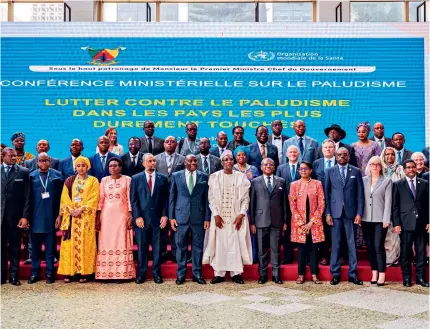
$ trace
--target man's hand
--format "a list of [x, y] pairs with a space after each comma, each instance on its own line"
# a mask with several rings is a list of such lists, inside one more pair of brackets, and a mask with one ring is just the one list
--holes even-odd
[[427, 224], [426, 226], [426, 230], [429, 234], [430, 232], [430, 224]]
[[332, 226], [333, 226], [333, 221], [331, 215], [327, 215], [326, 217], [326, 221], [327, 225]]
[[356, 215], [354, 220], [354, 224], [356, 224], [360, 226], [361, 226], [361, 221], [362, 217], [360, 215]]
[[73, 209], [71, 213], [72, 217], [80, 217], [83, 212], [83, 210], [79, 209], [75, 209], [74, 211]]
[[161, 216], [160, 223], [160, 228], [163, 229], [165, 228], [167, 224], [168, 218], [167, 216], [163, 216], [162, 218]]
[[210, 221], [204, 221], [204, 228], [205, 230], [209, 229], [210, 225]]
[[176, 232], [177, 231], [177, 227], [178, 225], [176, 221], [176, 219], [170, 219], [170, 221], [171, 229]]
[[396, 227], [395, 225], [394, 230], [396, 234], [400, 234], [401, 232], [401, 226], [399, 225], [397, 226]]
[[218, 214], [216, 217], [215, 215], [216, 227], [217, 227], [221, 229], [223, 228], [224, 221], [223, 220]]
[[23, 229], [28, 229], [30, 225], [29, 224], [27, 219], [25, 218], [21, 218], [18, 223], [17, 227]]
[[283, 231], [286, 231], [287, 229], [287, 224], [284, 224], [283, 227]]
[[140, 228], [143, 228], [144, 226], [144, 219], [142, 217], [138, 217], [136, 220], [136, 226]]
[[383, 228], [385, 229], [389, 227], [390, 223], [383, 223]]
[[62, 216], [60, 215], [56, 218], [55, 227], [57, 230], [61, 225], [62, 220]]
[[254, 224], [251, 225], [251, 230], [252, 234], [256, 234], [257, 229], [256, 231], [256, 225]]
[[235, 221], [234, 222], [235, 226], [236, 225], [235, 229], [236, 227], [236, 230], [240, 230], [240, 229], [242, 225], [242, 221], [244, 217], [244, 216], [245, 215], [242, 214], [238, 215]]

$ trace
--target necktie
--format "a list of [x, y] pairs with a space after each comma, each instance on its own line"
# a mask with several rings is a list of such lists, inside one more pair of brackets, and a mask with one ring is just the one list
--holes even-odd
[[132, 157], [133, 167], [136, 167], [136, 156], [134, 156]]
[[101, 156], [101, 161], [103, 169], [105, 169], [106, 163], [106, 156], [104, 155]]
[[194, 188], [194, 184], [193, 173], [190, 172], [189, 175], [188, 185], [189, 193], [192, 194]]
[[303, 155], [304, 150], [303, 139], [301, 136], [299, 139], [298, 145], [300, 150], [301, 155]]
[[5, 169], [5, 174], [6, 178], [7, 178], [11, 168], [10, 166], [6, 166]]
[[221, 150], [220, 157], [224, 151], [224, 148], [221, 148]]
[[172, 169], [172, 156], [168, 156], [167, 167], [169, 175], [170, 174]]
[[331, 166], [331, 160], [327, 160], [326, 168], [330, 168]]
[[150, 137], [148, 137], [148, 152], [152, 154], [153, 150], [152, 143], [152, 138]]
[[275, 140], [280, 140], [282, 138], [280, 137], [274, 137]]
[[151, 196], [152, 194], [152, 175], [149, 175], [148, 185]]
[[296, 180], [295, 179], [296, 171], [295, 165], [292, 165], [291, 169], [291, 173], [292, 181]]
[[207, 173], [209, 172], [209, 167], [207, 159], [207, 157], [204, 157], [204, 167], [203, 165], [204, 169], [204, 172]]
[[410, 183], [410, 188], [412, 193], [414, 197], [415, 200], [416, 197], [416, 191], [414, 183], [414, 182], [411, 178]]
[[343, 167], [339, 167], [341, 168], [341, 173], [342, 185], [345, 186], [346, 176], [345, 172], [346, 168], [342, 166]]
[[266, 149], [264, 144], [262, 144], [261, 147], [261, 155], [264, 160], [267, 156], [266, 155]]
[[402, 162], [401, 153], [402, 152], [398, 151], [397, 156], [398, 163], [401, 164]]
[[381, 149], [384, 149], [384, 140], [380, 139], [379, 141], [380, 143]]
[[272, 189], [271, 178], [269, 175], [267, 178], [267, 186], [269, 193], [272, 193], [273, 187]]

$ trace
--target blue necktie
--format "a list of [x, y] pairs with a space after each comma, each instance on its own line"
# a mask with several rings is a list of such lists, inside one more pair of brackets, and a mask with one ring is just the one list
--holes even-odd
[[292, 165], [291, 172], [292, 181], [296, 180], [295, 179], [296, 172], [295, 165]]
[[416, 191], [415, 187], [414, 182], [413, 180], [410, 180], [410, 188], [412, 193], [414, 197], [415, 200], [416, 198]]
[[304, 147], [303, 142], [303, 138], [301, 137], [300, 136], [298, 144], [300, 151], [300, 152], [303, 157]]
[[326, 165], [326, 169], [331, 167], [331, 160], [328, 160]]
[[401, 164], [402, 162], [401, 153], [402, 152], [398, 151], [397, 156], [398, 163]]
[[6, 179], [8, 177], [11, 167], [10, 166], [6, 166], [5, 169], [5, 173]]
[[269, 175], [267, 178], [267, 186], [269, 193], [272, 193], [273, 187], [272, 189], [271, 178]]
[[346, 175], [345, 173], [346, 167], [341, 167], [341, 173], [342, 185], [345, 186], [346, 179]]
[[101, 161], [103, 169], [105, 169], [106, 163], [106, 156], [102, 155], [101, 157]]

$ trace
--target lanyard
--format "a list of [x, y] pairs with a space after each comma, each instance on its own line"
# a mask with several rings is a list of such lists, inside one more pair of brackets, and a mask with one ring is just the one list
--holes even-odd
[[50, 172], [50, 170], [48, 170], [46, 178], [46, 184], [44, 183], [40, 174], [39, 173], [39, 178], [42, 185], [44, 189], [45, 194], [47, 190], [49, 176]]

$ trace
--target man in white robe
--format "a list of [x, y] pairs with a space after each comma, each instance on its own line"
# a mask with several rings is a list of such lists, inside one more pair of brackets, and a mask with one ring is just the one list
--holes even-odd
[[211, 281], [212, 284], [220, 283], [225, 281], [225, 274], [229, 270], [232, 281], [239, 284], [244, 284], [242, 276], [243, 270], [243, 265], [248, 265], [252, 264], [252, 251], [249, 224], [246, 215], [249, 204], [249, 195], [250, 183], [246, 175], [237, 171], [233, 171], [234, 159], [231, 151], [226, 149], [221, 156], [222, 164], [224, 169], [212, 174], [209, 179], [209, 189], [208, 196], [212, 219], [210, 224], [209, 235], [203, 258], [203, 264], [209, 264], [213, 267], [215, 276]]

